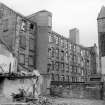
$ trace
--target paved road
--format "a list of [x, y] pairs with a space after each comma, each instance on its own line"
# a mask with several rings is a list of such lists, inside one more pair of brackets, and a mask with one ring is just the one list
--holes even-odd
[[100, 100], [96, 100], [82, 99], [76, 99], [72, 98], [72, 99], [58, 98], [59, 99], [54, 99], [54, 102], [60, 105], [62, 105], [63, 102], [63, 105], [105, 105], [105, 101]]

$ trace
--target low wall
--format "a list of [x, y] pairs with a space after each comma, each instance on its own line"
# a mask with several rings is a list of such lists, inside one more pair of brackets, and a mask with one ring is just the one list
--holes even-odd
[[74, 86], [72, 87], [71, 85], [71, 88], [64, 87], [60, 88], [56, 86], [57, 87], [52, 87], [54, 88], [50, 90], [52, 91], [50, 91], [52, 95], [56, 95], [61, 97], [65, 97], [68, 98], [66, 97], [71, 98], [78, 98], [93, 99], [101, 99], [102, 97], [101, 90], [100, 86], [96, 85], [93, 86], [95, 87], [87, 87], [83, 85], [79, 85], [81, 86]]

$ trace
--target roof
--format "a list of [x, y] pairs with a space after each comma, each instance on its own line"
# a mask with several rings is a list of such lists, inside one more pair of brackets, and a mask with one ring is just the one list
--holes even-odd
[[105, 18], [105, 6], [102, 6], [102, 7], [98, 15], [97, 19], [100, 19]]
[[40, 13], [45, 12], [49, 13], [51, 16], [52, 14], [50, 11], [46, 10], [41, 10], [28, 16], [27, 17], [28, 19]]
[[57, 35], [57, 36], [67, 40], [69, 42], [75, 45], [76, 45], [81, 48], [89, 51], [92, 50], [89, 48], [93, 48], [93, 46], [89, 47], [86, 47], [82, 45], [78, 44], [77, 44], [73, 42], [68, 38], [63, 36], [64, 35], [61, 35], [58, 33], [54, 31], [53, 31], [49, 32], [49, 33]]

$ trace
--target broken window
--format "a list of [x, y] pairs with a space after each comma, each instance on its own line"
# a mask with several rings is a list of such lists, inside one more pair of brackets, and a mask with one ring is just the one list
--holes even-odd
[[22, 20], [21, 27], [21, 31], [26, 31], [27, 26], [26, 25], [26, 21], [24, 20]]
[[29, 30], [30, 34], [34, 34], [32, 33], [36, 31], [34, 31], [35, 29], [35, 27], [33, 23], [30, 23]]
[[34, 28], [34, 24], [31, 23], [30, 25], [30, 29], [33, 30]]

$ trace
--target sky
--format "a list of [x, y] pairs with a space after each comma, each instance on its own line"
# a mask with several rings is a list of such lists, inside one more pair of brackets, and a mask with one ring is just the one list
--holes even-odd
[[75, 27], [79, 29], [80, 40], [80, 44], [86, 46], [93, 46], [95, 42], [98, 46], [98, 40], [97, 23], [97, 19], [98, 13], [99, 13], [102, 6], [105, 6], [105, 0], [0, 0], [0, 2], [1, 2], [8, 6], [14, 10], [24, 15], [25, 16], [27, 16], [34, 13], [44, 9], [44, 10], [48, 10], [48, 11], [52, 12], [53, 16], [52, 17], [52, 27], [53, 31], [54, 31], [66, 37], [69, 37], [69, 29], [75, 28]]

